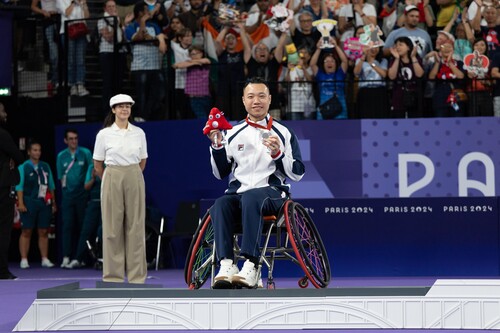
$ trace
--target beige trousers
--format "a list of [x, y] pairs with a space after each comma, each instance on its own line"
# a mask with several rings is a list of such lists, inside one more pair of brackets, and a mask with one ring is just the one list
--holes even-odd
[[104, 172], [101, 190], [103, 247], [103, 282], [125, 282], [125, 270], [129, 283], [144, 283], [147, 276], [147, 268], [145, 246], [145, 187], [143, 175], [139, 165], [129, 166], [107, 166]]

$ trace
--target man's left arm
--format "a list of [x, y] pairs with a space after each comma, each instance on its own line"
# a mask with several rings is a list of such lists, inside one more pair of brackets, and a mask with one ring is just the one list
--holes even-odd
[[279, 155], [275, 158], [276, 167], [280, 171], [290, 179], [294, 181], [300, 181], [305, 173], [305, 167], [302, 161], [301, 153], [299, 144], [297, 138], [293, 132], [291, 132], [289, 137], [288, 142], [285, 142], [284, 152]]

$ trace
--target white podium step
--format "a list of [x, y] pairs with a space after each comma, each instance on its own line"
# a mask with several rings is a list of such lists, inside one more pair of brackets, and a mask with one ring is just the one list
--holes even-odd
[[124, 285], [112, 288], [109, 284], [98, 284], [97, 289], [79, 289], [79, 283], [39, 291], [36, 299], [13, 331], [112, 330], [226, 330], [320, 329], [500, 329], [500, 280], [437, 280], [433, 287], [386, 287], [306, 289], [248, 290], [189, 290], [156, 288], [146, 285], [141, 288]]

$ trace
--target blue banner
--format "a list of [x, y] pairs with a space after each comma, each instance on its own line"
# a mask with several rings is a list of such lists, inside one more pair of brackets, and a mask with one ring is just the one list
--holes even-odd
[[[499, 191], [498, 172], [500, 164], [500, 141], [496, 137], [500, 130], [500, 118], [483, 118], [350, 120], [336, 121], [292, 121], [284, 122], [297, 134], [307, 172], [301, 182], [291, 182], [293, 197], [297, 199], [429, 197], [473, 197], [496, 196]], [[201, 133], [205, 121], [199, 120], [149, 122], [139, 124], [146, 132], [149, 154], [145, 175], [148, 200], [169, 216], [174, 216], [178, 201], [219, 197], [227, 186], [227, 180], [218, 181], [212, 174], [209, 159], [209, 140]], [[80, 134], [80, 144], [92, 149], [100, 124], [77, 124]], [[65, 126], [58, 126], [56, 136], [57, 151], [64, 148], [63, 138]]]
[[[307, 208], [321, 233], [331, 261], [333, 276], [498, 276], [500, 259], [498, 201], [497, 171], [500, 161], [500, 141], [496, 137], [500, 130], [500, 118], [458, 118], [454, 119], [425, 119], [318, 121], [304, 121], [286, 122], [298, 135], [307, 172], [301, 183], [292, 183], [292, 197]], [[173, 219], [179, 202], [213, 199], [222, 195], [227, 185], [227, 180], [219, 181], [212, 175], [209, 159], [209, 140], [201, 134], [204, 122], [200, 120], [147, 122], [139, 124], [146, 132], [149, 156], [145, 172], [147, 198], [148, 204], [159, 208], [164, 215]], [[81, 145], [92, 148], [101, 124], [76, 124]], [[300, 276], [300, 268], [284, 262], [278, 274]], [[58, 152], [65, 147], [63, 141], [65, 126], [58, 126], [56, 133]]]

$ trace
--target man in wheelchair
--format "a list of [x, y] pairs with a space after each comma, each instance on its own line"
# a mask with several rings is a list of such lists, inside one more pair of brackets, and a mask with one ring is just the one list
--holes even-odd
[[[219, 180], [229, 176], [229, 185], [224, 195], [216, 200], [210, 211], [214, 227], [214, 235], [217, 258], [220, 262], [220, 269], [214, 280], [214, 289], [231, 288], [235, 286], [254, 288], [262, 283], [258, 268], [260, 255], [259, 248], [263, 225], [263, 216], [276, 214], [289, 196], [291, 186], [286, 183], [286, 178], [296, 181], [301, 180], [305, 171], [297, 138], [293, 132], [284, 125], [273, 119], [269, 112], [271, 97], [267, 82], [261, 78], [253, 78], [245, 84], [242, 100], [248, 116], [223, 135], [219, 130], [213, 130], [207, 135], [211, 141], [211, 163], [214, 176]], [[233, 247], [233, 238], [235, 221], [241, 221], [242, 232], [241, 237], [241, 255], [246, 259], [241, 270], [238, 268]]]

